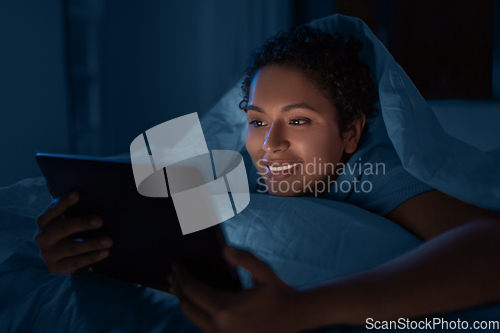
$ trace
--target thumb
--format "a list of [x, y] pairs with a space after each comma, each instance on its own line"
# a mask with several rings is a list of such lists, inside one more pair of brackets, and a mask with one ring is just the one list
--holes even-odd
[[237, 267], [237, 266], [241, 267], [247, 271], [252, 274], [252, 280], [256, 282], [269, 282], [274, 281], [279, 278], [275, 272], [264, 262], [252, 253], [250, 252], [238, 249], [228, 246], [226, 246], [223, 251], [223, 254], [227, 262], [233, 266]]

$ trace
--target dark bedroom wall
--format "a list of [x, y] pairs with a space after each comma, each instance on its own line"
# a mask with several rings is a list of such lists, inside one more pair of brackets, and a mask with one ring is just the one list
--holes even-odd
[[0, 186], [6, 186], [25, 178], [41, 175], [35, 161], [35, 154], [37, 150], [51, 152], [68, 153], [68, 141], [66, 81], [64, 49], [63, 21], [61, 0], [17, 0], [17, 1], [0, 1], [0, 164]]
[[397, 58], [399, 63], [407, 72], [423, 96], [427, 99], [447, 99], [488, 100], [492, 98], [493, 31], [494, 7], [494, 1], [490, 0], [461, 1], [451, 0], [413, 2], [408, 0], [396, 3], [397, 17], [395, 24], [397, 28], [396, 37], [398, 48]]
[[425, 99], [454, 99], [483, 100], [498, 99], [499, 80], [493, 81], [493, 71], [500, 72], [493, 65], [500, 62], [494, 59], [500, 58], [499, 37], [494, 37], [494, 30], [498, 31], [500, 19], [500, 0], [439, 0], [382, 0], [378, 1], [364, 0], [337, 0], [338, 13], [361, 18], [375, 33], [410, 77]]
[[200, 97], [202, 93], [198, 88], [201, 50], [197, 47], [201, 42], [198, 22], [204, 20], [201, 11], [194, 10], [188, 2], [175, 1], [175, 2], [162, 1], [146, 2], [129, 0], [117, 2], [109, 2], [105, 4], [102, 31], [103, 45], [101, 55], [102, 78], [103, 146], [102, 154], [106, 155], [127, 152], [133, 139], [142, 132], [165, 121], [191, 112], [200, 111]]
[[203, 115], [239, 77], [246, 65], [246, 54], [281, 29], [287, 29], [292, 23], [290, 0], [222, 0], [214, 2], [201, 0], [177, 1], [145, 1], [134, 0], [112, 1], [90, 0], [20, 0], [0, 2], [0, 176], [0, 187], [9, 185], [19, 180], [40, 175], [34, 156], [36, 151], [104, 156], [127, 152], [131, 141], [142, 132], [167, 120], [192, 112]]
[[200, 0], [180, 1], [151, 1], [127, 0], [118, 2], [107, 1], [103, 8], [103, 23], [101, 27], [102, 109], [102, 151], [98, 152], [103, 155], [126, 153], [132, 140], [141, 133], [158, 124], [189, 113], [197, 112], [200, 117], [214, 105], [224, 92], [230, 88], [246, 68], [246, 57], [251, 50], [282, 29], [286, 29], [293, 24], [291, 20], [290, 1], [286, 0], [269, 1], [261, 0], [231, 0], [209, 1]]

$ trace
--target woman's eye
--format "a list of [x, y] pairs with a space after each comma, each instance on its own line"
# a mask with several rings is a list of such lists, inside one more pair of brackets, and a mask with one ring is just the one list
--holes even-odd
[[[290, 122], [291, 125], [303, 125], [308, 123], [311, 121], [308, 119], [292, 119]], [[249, 124], [253, 126], [254, 127], [261, 127], [267, 125], [264, 121], [253, 119]]]
[[310, 122], [310, 120], [308, 119], [292, 119], [290, 122], [290, 124], [295, 125], [303, 125]]
[[263, 121], [257, 120], [253, 120], [249, 123], [252, 125], [254, 126], [252, 127], [260, 127], [264, 125], [265, 123]]

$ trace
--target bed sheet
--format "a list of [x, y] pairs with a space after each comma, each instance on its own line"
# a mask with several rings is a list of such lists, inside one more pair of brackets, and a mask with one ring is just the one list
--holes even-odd
[[[42, 177], [25, 180], [7, 188], [0, 189], [0, 298], [0, 325], [8, 332], [45, 332], [49, 331], [94, 332], [200, 332], [181, 313], [177, 299], [168, 294], [106, 278], [90, 273], [83, 273], [78, 276], [61, 276], [49, 273], [33, 238], [37, 231], [35, 217], [52, 201]], [[269, 264], [285, 281], [298, 288], [304, 287], [375, 266], [414, 248], [421, 243], [418, 239], [398, 226], [380, 217], [348, 204], [313, 198], [273, 198], [266, 195], [253, 193], [250, 206], [231, 220], [221, 224], [228, 243], [234, 246], [252, 251]], [[250, 277], [244, 270], [238, 269], [245, 288], [250, 285]]]
[[[169, 294], [114, 280], [91, 273], [83, 273], [77, 276], [58, 276], [48, 271], [33, 238], [37, 231], [35, 219], [51, 200], [43, 178], [28, 179], [0, 191], [0, 326], [5, 332], [200, 332], [197, 328], [183, 316], [176, 298]], [[349, 204], [316, 198], [280, 198], [252, 192], [250, 205], [240, 214], [221, 224], [228, 244], [252, 251], [266, 262], [289, 284], [299, 289], [373, 267], [412, 250], [420, 245], [421, 241], [399, 226], [381, 217]], [[500, 306], [495, 304], [490, 306], [447, 315], [443, 318], [500, 319]], [[337, 327], [318, 330], [313, 332], [365, 331], [365, 327]], [[238, 269], [245, 288], [250, 286], [250, 277], [246, 271]]]

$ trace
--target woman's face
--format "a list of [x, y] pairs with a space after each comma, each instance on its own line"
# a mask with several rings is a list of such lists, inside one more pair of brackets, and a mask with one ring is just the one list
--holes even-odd
[[317, 85], [299, 70], [283, 66], [268, 65], [259, 70], [251, 82], [247, 112], [249, 124], [245, 145], [256, 167], [263, 177], [269, 193], [275, 196], [291, 196], [312, 195], [320, 197], [331, 189], [336, 176], [336, 167], [345, 152], [349, 154], [354, 152], [360, 135], [355, 133], [347, 132], [344, 140], [340, 138], [337, 120], [337, 110], [316, 86]]

